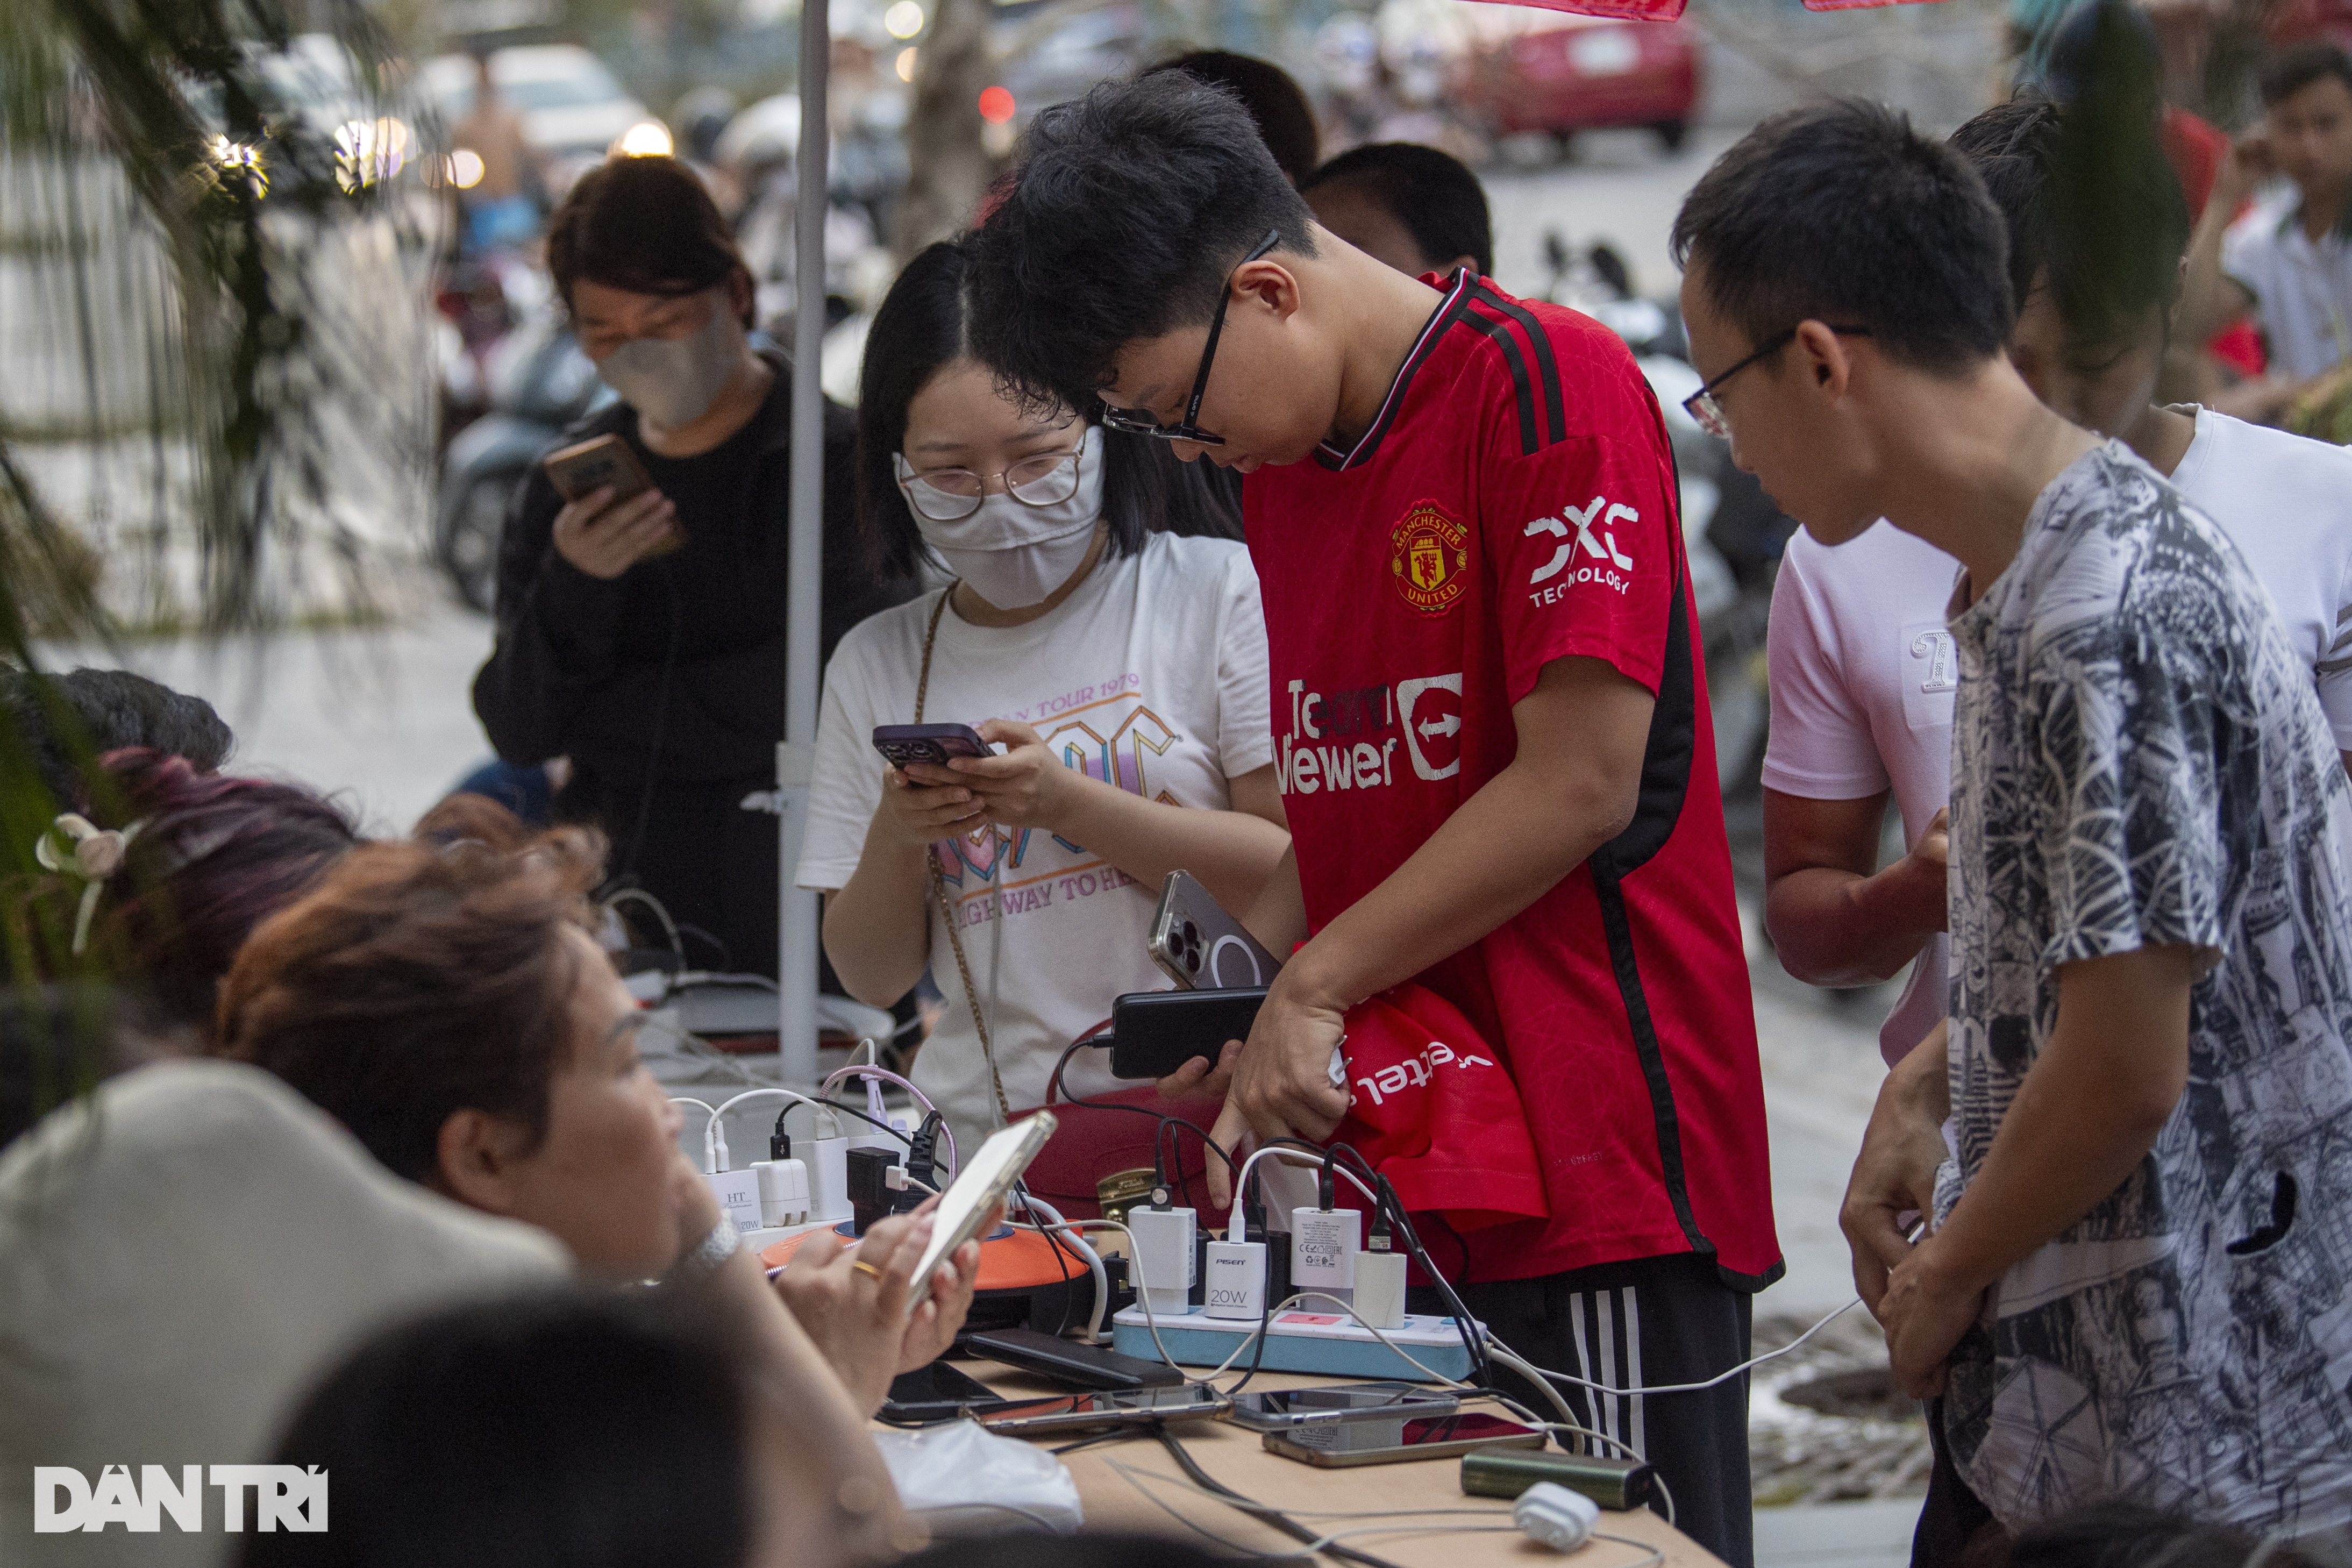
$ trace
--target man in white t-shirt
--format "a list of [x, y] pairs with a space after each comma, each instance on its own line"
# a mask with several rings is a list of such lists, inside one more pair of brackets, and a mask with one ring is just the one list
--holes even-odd
[[[1818, 984], [1860, 984], [1889, 978], [1916, 956], [1910, 980], [1880, 1035], [1891, 1073], [1857, 1165], [1844, 1215], [1850, 1238], [1899, 1193], [1898, 1208], [1928, 1208], [1935, 1166], [1947, 1152], [1939, 1131], [1946, 1066], [1939, 1025], [1948, 1005], [1944, 811], [1948, 796], [1958, 647], [1946, 619], [1958, 563], [1935, 547], [1883, 521], [1832, 552], [1801, 531], [1791, 540], [1778, 580], [1768, 643], [1773, 721], [1764, 773], [1769, 928], [1789, 972]], [[2133, 191], [2152, 241], [2137, 267], [2091, 283], [2069, 274], [2066, 247], [2051, 246], [2046, 174], [2061, 111], [2027, 100], [1990, 109], [1955, 134], [2007, 219], [2018, 319], [2009, 354], [2038, 397], [2075, 423], [2120, 437], [2222, 525], [2276, 603], [2296, 657], [2310, 669], [2339, 752], [2352, 752], [2352, 452], [2194, 408], [2164, 408], [2149, 402], [2164, 345], [2164, 315], [2188, 223], [2177, 187], [2159, 159]], [[1904, 818], [1906, 855], [1877, 868], [1880, 823], [1890, 789]], [[2086, 342], [2070, 326], [2070, 316], [2130, 322], [2124, 342]]]

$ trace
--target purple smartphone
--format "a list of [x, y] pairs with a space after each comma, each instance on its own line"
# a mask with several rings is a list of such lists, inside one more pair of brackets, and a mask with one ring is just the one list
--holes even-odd
[[989, 745], [971, 727], [958, 723], [929, 723], [877, 726], [872, 732], [872, 743], [888, 763], [902, 769], [911, 762], [943, 767], [951, 757], [985, 757], [994, 754]]

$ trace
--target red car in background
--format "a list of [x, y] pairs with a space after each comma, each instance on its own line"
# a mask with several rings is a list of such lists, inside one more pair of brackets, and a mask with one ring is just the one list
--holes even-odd
[[1685, 22], [1630, 21], [1496, 5], [1497, 18], [1510, 18], [1472, 46], [1464, 62], [1460, 102], [1497, 137], [1536, 132], [1567, 137], [1579, 130], [1644, 126], [1655, 132], [1669, 152], [1680, 149], [1696, 111], [1700, 82], [1698, 31]]

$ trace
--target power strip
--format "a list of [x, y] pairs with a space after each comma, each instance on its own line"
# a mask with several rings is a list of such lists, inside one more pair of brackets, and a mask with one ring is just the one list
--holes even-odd
[[[1384, 1344], [1351, 1316], [1333, 1311], [1293, 1310], [1274, 1315], [1259, 1364], [1262, 1369], [1375, 1379], [1426, 1380], [1426, 1374]], [[1113, 1317], [1113, 1348], [1120, 1353], [1155, 1362], [1160, 1359], [1160, 1342], [1179, 1363], [1212, 1367], [1225, 1363], [1256, 1329], [1255, 1320], [1213, 1319], [1197, 1310], [1177, 1317], [1157, 1312], [1158, 1344], [1140, 1307], [1129, 1307]], [[1454, 1379], [1466, 1377], [1473, 1366], [1453, 1317], [1407, 1315], [1400, 1328], [1381, 1331], [1431, 1371]], [[1253, 1352], [1244, 1349], [1236, 1365], [1247, 1363]]]

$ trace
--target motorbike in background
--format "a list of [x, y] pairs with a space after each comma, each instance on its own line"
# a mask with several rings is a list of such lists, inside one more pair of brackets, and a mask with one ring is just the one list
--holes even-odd
[[614, 398], [569, 330], [551, 310], [514, 326], [485, 358], [483, 410], [456, 433], [444, 452], [436, 511], [436, 558], [464, 602], [485, 614], [494, 609], [498, 557], [506, 513], [514, 492], [537, 461], [560, 440], [565, 429]]

